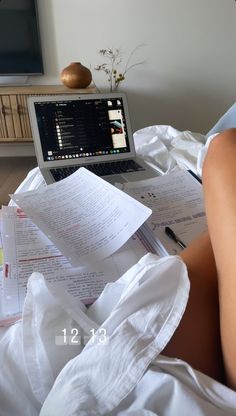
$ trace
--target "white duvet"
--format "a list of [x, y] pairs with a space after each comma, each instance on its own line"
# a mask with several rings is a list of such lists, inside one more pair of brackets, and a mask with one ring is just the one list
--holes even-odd
[[[162, 258], [149, 254], [143, 258], [115, 283], [108, 284], [99, 298], [89, 310], [55, 286], [49, 288], [41, 275], [33, 274], [29, 281], [22, 321], [7, 329], [1, 330], [0, 347], [0, 356], [2, 367], [0, 374], [0, 416], [40, 416], [111, 415], [195, 415], [236, 415], [236, 393], [210, 378], [196, 371], [182, 361], [159, 355], [175, 330], [184, 312], [188, 298], [189, 282], [185, 266], [179, 257], [168, 257]], [[189, 168], [201, 175], [202, 161], [207, 148], [205, 136], [188, 132], [179, 132], [169, 126], [152, 126], [139, 131], [134, 135], [137, 152], [156, 167], [162, 174], [177, 168]], [[44, 185], [37, 168], [28, 175], [18, 190], [28, 190]], [[72, 345], [65, 345], [63, 334], [74, 334], [79, 333], [78, 341]], [[97, 331], [96, 335], [86, 342]]]

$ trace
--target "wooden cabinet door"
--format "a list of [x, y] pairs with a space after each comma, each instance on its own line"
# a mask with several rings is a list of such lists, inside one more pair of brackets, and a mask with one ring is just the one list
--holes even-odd
[[13, 116], [11, 108], [10, 96], [6, 95], [2, 95], [2, 110], [5, 122], [6, 130], [7, 135], [5, 136], [8, 138], [15, 137], [15, 133], [13, 120]]
[[4, 139], [8, 141], [32, 141], [32, 135], [29, 118], [27, 107], [27, 95], [16, 95], [13, 94], [9, 95], [4, 95], [0, 96], [0, 138]]
[[28, 95], [17, 95], [19, 114], [22, 132], [22, 137], [24, 140], [25, 141], [32, 141], [32, 134], [29, 117], [28, 111], [27, 102]]
[[5, 119], [5, 109], [4, 105], [2, 101], [2, 97], [0, 95], [0, 139], [3, 139], [7, 137], [7, 131]]
[[10, 95], [10, 104], [12, 116], [13, 123], [15, 135], [13, 136], [17, 139], [21, 138], [23, 137], [22, 132], [21, 121], [20, 117], [21, 107], [18, 101], [18, 96], [16, 95]]

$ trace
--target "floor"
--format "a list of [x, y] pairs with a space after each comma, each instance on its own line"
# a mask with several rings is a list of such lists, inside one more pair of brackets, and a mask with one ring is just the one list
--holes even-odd
[[37, 166], [37, 162], [35, 157], [0, 157], [0, 206], [9, 204], [10, 198], [8, 194], [14, 193], [17, 188], [26, 176], [29, 171], [33, 168]]

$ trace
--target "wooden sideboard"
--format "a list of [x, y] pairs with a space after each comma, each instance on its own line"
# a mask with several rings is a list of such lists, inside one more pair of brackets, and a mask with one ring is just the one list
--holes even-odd
[[27, 106], [27, 98], [30, 96], [54, 95], [61, 94], [80, 94], [97, 93], [96, 88], [92, 87], [88, 87], [83, 89], [70, 89], [62, 85], [33, 85], [29, 86], [19, 86], [15, 87], [13, 86], [7, 87], [9, 86], [0, 87], [0, 143], [11, 143], [9, 142], [17, 143], [32, 142], [32, 135]]

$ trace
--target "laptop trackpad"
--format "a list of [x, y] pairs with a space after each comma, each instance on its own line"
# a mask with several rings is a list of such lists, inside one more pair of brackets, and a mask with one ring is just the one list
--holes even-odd
[[102, 177], [102, 178], [110, 183], [114, 184], [117, 183], [123, 183], [127, 182], [127, 179], [124, 179], [126, 178], [119, 174], [117, 175], [107, 175]]

